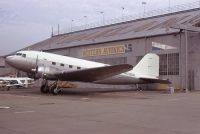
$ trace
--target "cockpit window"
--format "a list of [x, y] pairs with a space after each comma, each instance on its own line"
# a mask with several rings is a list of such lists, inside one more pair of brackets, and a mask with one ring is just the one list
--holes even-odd
[[21, 56], [23, 54], [21, 53], [16, 53], [16, 55]]
[[15, 55], [24, 57], [25, 59], [26, 55], [27, 54], [20, 53], [16, 53]]

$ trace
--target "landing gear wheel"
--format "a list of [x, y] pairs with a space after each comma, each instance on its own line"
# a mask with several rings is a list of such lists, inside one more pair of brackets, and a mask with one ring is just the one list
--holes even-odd
[[137, 91], [142, 91], [142, 87], [140, 87], [137, 83], [136, 86]]
[[62, 91], [60, 89], [56, 87], [57, 88], [51, 88], [51, 92], [53, 95], [57, 95]]
[[7, 87], [6, 90], [9, 91], [10, 89], [10, 87]]
[[49, 87], [45, 85], [42, 85], [40, 89], [41, 93], [48, 93], [49, 91]]
[[57, 94], [61, 93], [61, 89], [57, 86], [57, 81], [53, 83], [50, 87], [50, 92], [54, 95], [59, 95]]
[[138, 91], [142, 91], [142, 88], [140, 87], [138, 87]]

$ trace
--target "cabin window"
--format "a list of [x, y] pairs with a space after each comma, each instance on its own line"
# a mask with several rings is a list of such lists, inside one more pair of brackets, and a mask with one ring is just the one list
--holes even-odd
[[22, 58], [23, 56], [25, 59], [26, 55], [27, 54], [22, 54]]
[[77, 69], [81, 69], [81, 67], [77, 67]]
[[61, 62], [60, 66], [64, 67], [64, 64], [62, 63]]
[[69, 65], [69, 68], [73, 68], [73, 66], [71, 65]]
[[56, 65], [56, 62], [52, 62], [52, 65]]
[[25, 80], [20, 80], [21, 83], [25, 83]]

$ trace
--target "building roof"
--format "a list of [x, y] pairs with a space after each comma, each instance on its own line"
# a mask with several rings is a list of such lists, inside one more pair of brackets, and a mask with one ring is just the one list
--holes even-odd
[[162, 15], [146, 18], [135, 20], [130, 21], [117, 24], [90, 29], [59, 35], [54, 36], [41, 42], [37, 43], [26, 48], [25, 49], [39, 50], [43, 50], [58, 49], [66, 47], [73, 47], [91, 44], [93, 44], [123, 40], [133, 39], [147, 37], [162, 35], [170, 34], [179, 32], [181, 30], [172, 28], [175, 25], [179, 25], [200, 26], [200, 12], [199, 8], [195, 9], [184, 11]]

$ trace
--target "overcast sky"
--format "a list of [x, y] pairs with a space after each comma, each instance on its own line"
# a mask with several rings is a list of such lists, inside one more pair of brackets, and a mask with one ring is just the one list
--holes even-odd
[[[132, 15], [142, 13], [144, 9], [142, 3], [144, 1], [146, 2], [146, 11], [158, 9], [163, 8], [168, 8], [170, 4], [170, 6], [192, 2], [193, 0], [157, 0], [0, 0], [0, 55], [8, 54], [9, 53], [20, 49], [38, 42], [43, 40], [49, 38], [51, 34], [51, 27], [57, 28], [57, 24], [60, 24], [60, 29], [66, 29], [71, 27], [71, 20], [74, 20], [73, 26], [83, 25], [87, 23], [102, 21], [102, 14], [99, 12], [104, 11], [105, 21], [114, 18], [128, 15]], [[124, 10], [121, 8], [124, 7]]]

